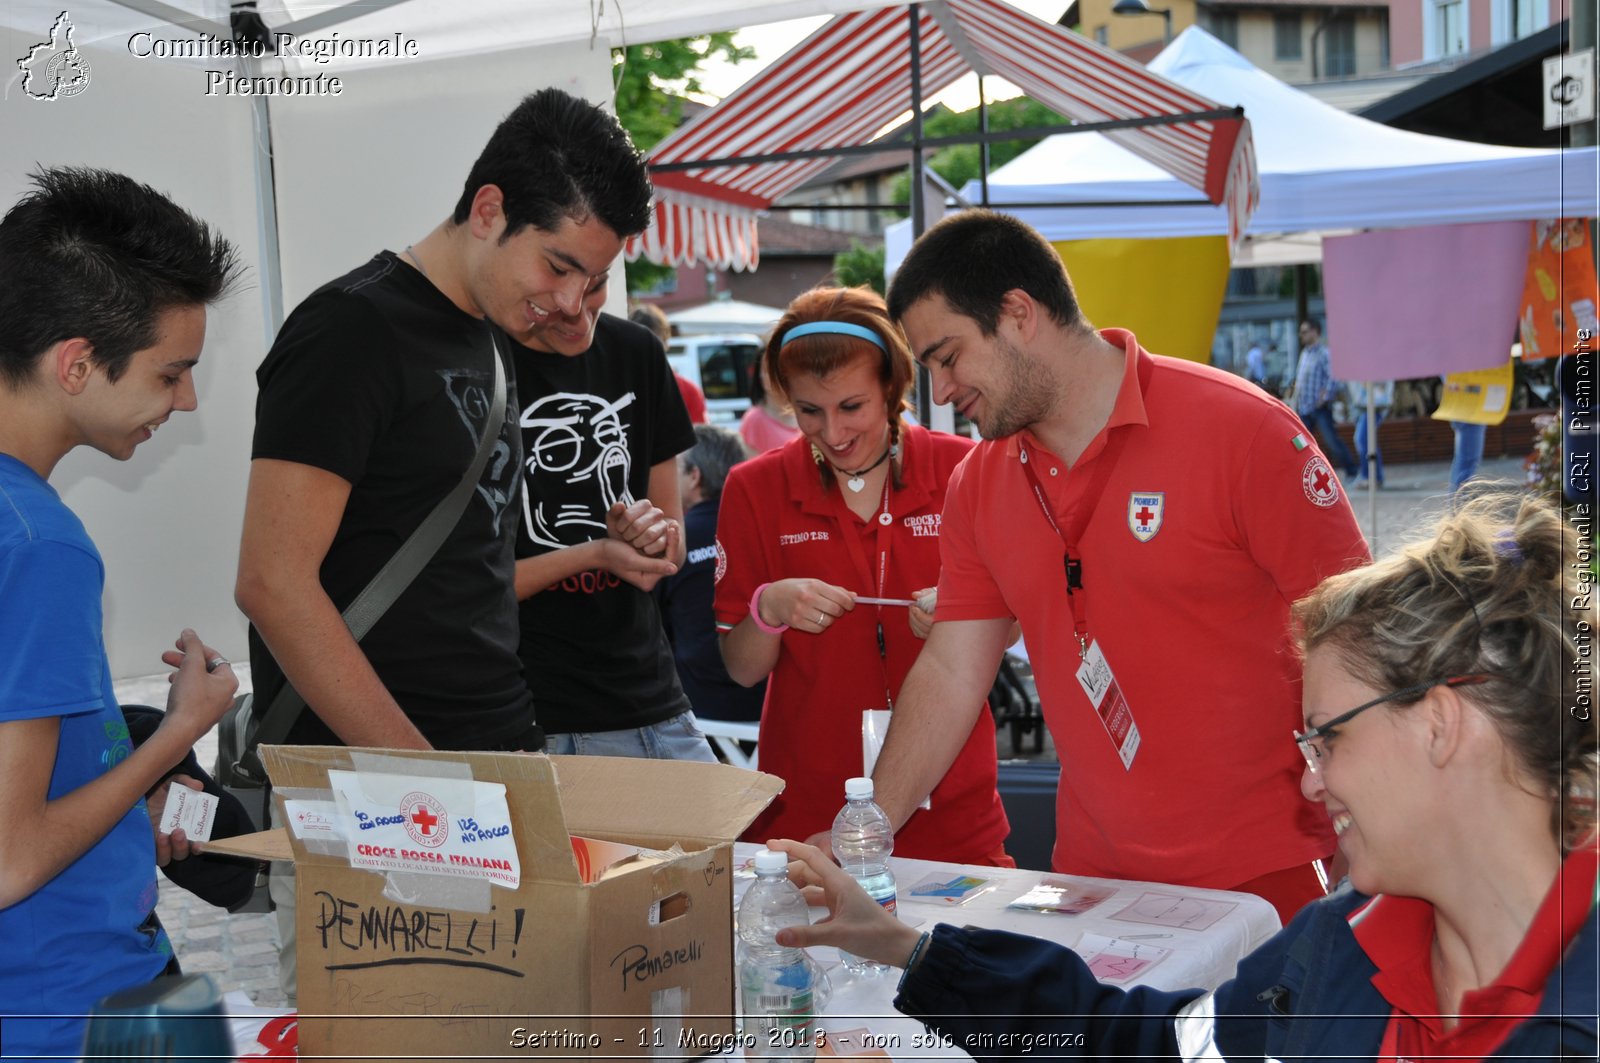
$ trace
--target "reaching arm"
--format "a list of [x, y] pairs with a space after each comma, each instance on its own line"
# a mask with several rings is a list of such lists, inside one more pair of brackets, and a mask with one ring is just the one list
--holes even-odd
[[965, 744], [993, 682], [1013, 625], [1008, 617], [985, 620], [937, 622], [903, 685], [893, 712], [883, 748], [873, 772], [876, 800], [899, 831], [921, 802], [942, 779]]
[[0, 722], [0, 807], [7, 810], [0, 823], [0, 909], [18, 903], [37, 891], [101, 840], [219, 718], [230, 703], [238, 682], [229, 666], [208, 674], [205, 662], [218, 655], [191, 631], [184, 631], [178, 644], [183, 653], [162, 725], [121, 763], [84, 785], [52, 800], [47, 797], [61, 733], [61, 717], [55, 716]]
[[[848, 590], [811, 578], [789, 578], [765, 585], [756, 603], [763, 621], [770, 626], [787, 625], [797, 631], [808, 634], [820, 634], [839, 616], [855, 607], [854, 595]], [[753, 686], [769, 675], [777, 663], [781, 648], [782, 635], [763, 632], [749, 615], [721, 637], [722, 656], [730, 677], [743, 686]]]
[[251, 467], [235, 597], [239, 607], [253, 623], [293, 687], [342, 742], [353, 746], [422, 749], [432, 748], [384, 686], [320, 583], [319, 571], [339, 525], [352, 486], [340, 476], [312, 466], [273, 459], [255, 459]]

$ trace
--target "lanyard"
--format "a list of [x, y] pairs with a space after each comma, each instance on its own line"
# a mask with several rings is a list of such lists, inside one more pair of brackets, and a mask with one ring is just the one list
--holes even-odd
[[[892, 466], [885, 478], [882, 505], [875, 519], [877, 524], [875, 539], [878, 560], [875, 596], [886, 597], [887, 569], [893, 534], [893, 518], [889, 508], [894, 472]], [[870, 564], [861, 546], [859, 533], [854, 524], [855, 514], [849, 510], [841, 491], [837, 502], [840, 512], [836, 515], [843, 540], [856, 568], [868, 585], [874, 585]], [[876, 639], [885, 690], [885, 704], [892, 709], [892, 698], [888, 673], [886, 639], [882, 617], [884, 608], [876, 605]]]
[[1096, 459], [1094, 472], [1080, 503], [1063, 528], [1052, 511], [1045, 490], [1026, 445], [1019, 440], [1020, 460], [1037, 502], [1045, 518], [1062, 542], [1064, 549], [1063, 559], [1069, 604], [1074, 618], [1074, 631], [1080, 650], [1080, 658], [1086, 656], [1088, 645], [1087, 605], [1083, 574], [1083, 559], [1078, 544], [1103, 496], [1105, 487], [1127, 438], [1127, 431], [1111, 432], [1104, 447]]

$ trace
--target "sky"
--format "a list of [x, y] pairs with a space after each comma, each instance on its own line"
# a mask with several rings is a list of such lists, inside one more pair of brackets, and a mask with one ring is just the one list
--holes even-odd
[[[756, 49], [757, 58], [736, 65], [722, 62], [707, 65], [699, 78], [708, 92], [719, 100], [735, 90], [825, 22], [826, 17], [815, 17], [748, 27], [736, 32], [737, 43]], [[929, 102], [942, 102], [952, 110], [963, 111], [977, 106], [977, 78], [967, 74]], [[1053, 23], [1066, 8], [1071, 0], [1006, 0], [1012, 6]], [[989, 78], [984, 85], [989, 101], [1013, 97], [1020, 94], [1019, 90], [999, 78]]]

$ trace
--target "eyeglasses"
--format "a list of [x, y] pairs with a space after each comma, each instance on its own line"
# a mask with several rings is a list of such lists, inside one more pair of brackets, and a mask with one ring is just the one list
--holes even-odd
[[1304, 732], [1293, 732], [1295, 740], [1312, 774], [1320, 774], [1320, 762], [1324, 755], [1322, 742], [1336, 733], [1339, 728], [1367, 709], [1387, 702], [1418, 698], [1427, 691], [1437, 686], [1451, 687], [1480, 684], [1498, 677], [1488, 674], [1474, 674], [1442, 678], [1418, 684], [1386, 694], [1343, 713], [1317, 727]]

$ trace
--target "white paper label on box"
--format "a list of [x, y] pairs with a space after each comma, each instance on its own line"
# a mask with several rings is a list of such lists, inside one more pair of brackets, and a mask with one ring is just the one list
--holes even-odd
[[327, 777], [338, 802], [339, 823], [347, 842], [351, 866], [374, 870], [414, 872], [482, 880], [514, 890], [520, 884], [520, 867], [503, 784], [476, 781], [330, 770]]
[[303, 839], [310, 837], [333, 839], [344, 836], [339, 828], [340, 814], [338, 803], [334, 801], [285, 799], [284, 804], [288, 823], [296, 837]]
[[182, 829], [190, 841], [205, 841], [210, 839], [216, 810], [219, 802], [217, 797], [201, 791], [194, 790], [174, 781], [169, 786], [159, 828], [161, 833], [170, 834], [175, 830]]

